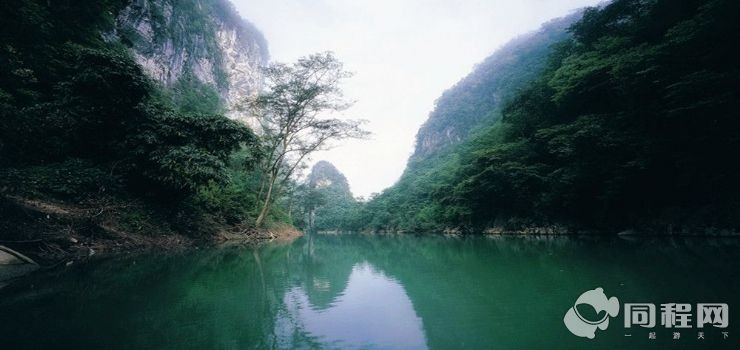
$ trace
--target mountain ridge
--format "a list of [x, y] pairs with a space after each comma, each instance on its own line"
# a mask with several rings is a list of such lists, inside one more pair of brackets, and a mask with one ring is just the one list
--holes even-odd
[[449, 146], [462, 142], [479, 126], [494, 123], [500, 116], [499, 110], [509, 97], [531, 80], [544, 68], [545, 62], [536, 59], [548, 54], [552, 49], [549, 45], [566, 39], [569, 35], [566, 29], [580, 18], [582, 10], [578, 10], [569, 15], [551, 20], [542, 24], [538, 29], [521, 35], [509, 41], [476, 65], [470, 73], [444, 92], [435, 102], [435, 107], [427, 119], [417, 131], [414, 152], [409, 160], [410, 164], [425, 158]]

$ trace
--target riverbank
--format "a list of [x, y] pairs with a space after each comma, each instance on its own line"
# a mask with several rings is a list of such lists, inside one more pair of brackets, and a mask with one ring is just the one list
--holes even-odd
[[239, 244], [258, 244], [271, 241], [289, 241], [303, 234], [288, 224], [275, 224], [265, 228], [258, 229], [241, 225], [231, 225], [211, 220], [195, 227], [204, 230], [183, 231], [168, 224], [140, 214], [145, 211], [135, 202], [101, 200], [92, 202], [74, 203], [45, 199], [14, 196], [5, 196], [0, 199], [0, 244], [25, 254], [43, 266], [55, 265], [88, 258], [94, 256], [160, 250], [174, 250], [228, 243]]
[[[734, 229], [720, 228], [710, 226], [682, 227], [667, 225], [656, 225], [658, 224], [639, 228], [627, 229], [622, 228], [604, 229], [577, 229], [558, 226], [489, 227], [477, 229], [468, 229], [456, 227], [433, 230], [419, 230], [415, 231], [403, 230], [367, 230], [359, 232], [367, 234], [387, 235], [391, 234], [423, 234], [436, 233], [448, 236], [567, 236], [608, 236], [631, 237], [643, 236], [676, 237], [735, 237], [740, 238], [740, 232]], [[338, 235], [346, 232], [338, 230], [331, 231], [318, 231], [322, 234]]]

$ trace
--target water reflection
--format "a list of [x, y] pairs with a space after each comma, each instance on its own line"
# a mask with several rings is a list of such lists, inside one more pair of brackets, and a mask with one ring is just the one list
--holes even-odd
[[[562, 324], [562, 316], [581, 292], [598, 286], [623, 300], [661, 302], [729, 302], [731, 310], [740, 305], [740, 252], [737, 241], [702, 239], [639, 239], [632, 241], [604, 238], [449, 238], [441, 236], [375, 236], [354, 235], [304, 237], [291, 244], [249, 248], [235, 248], [148, 255], [102, 260], [35, 275], [0, 290], [0, 348], [183, 349], [357, 348], [506, 349], [533, 348], [649, 348], [694, 348], [697, 344], [689, 338], [675, 343], [666, 334], [650, 343], [646, 331], [626, 339], [620, 328], [622, 314], [592, 342], [571, 336]], [[724, 342], [708, 329], [705, 348], [738, 348], [736, 323], [730, 319], [730, 339]]]
[[[291, 335], [296, 333], [296, 329], [302, 329], [325, 345], [338, 348], [386, 348], [425, 349], [426, 345], [420, 318], [416, 315], [413, 306], [402, 285], [374, 268], [367, 261], [353, 266], [346, 289], [331, 304], [328, 308], [319, 308], [312, 305], [306, 291], [300, 286], [290, 288], [283, 299], [286, 313], [278, 317], [276, 327], [283, 340], [292, 339]], [[313, 279], [313, 290], [324, 291], [329, 289], [332, 281], [321, 279]], [[283, 341], [281, 345], [285, 348], [294, 346], [288, 341]]]

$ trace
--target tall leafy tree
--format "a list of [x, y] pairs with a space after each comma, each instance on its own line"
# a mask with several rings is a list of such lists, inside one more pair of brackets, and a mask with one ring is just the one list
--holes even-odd
[[263, 93], [247, 101], [246, 106], [261, 122], [263, 148], [265, 156], [261, 165], [265, 176], [261, 192], [261, 209], [256, 221], [257, 226], [262, 224], [270, 210], [277, 192], [291, 177], [296, 170], [309, 155], [330, 145], [331, 141], [363, 137], [368, 133], [361, 128], [362, 122], [357, 120], [345, 120], [331, 117], [351, 106], [344, 98], [339, 84], [350, 75], [333, 55], [327, 52], [302, 58], [293, 64], [274, 63], [264, 70], [266, 88]]

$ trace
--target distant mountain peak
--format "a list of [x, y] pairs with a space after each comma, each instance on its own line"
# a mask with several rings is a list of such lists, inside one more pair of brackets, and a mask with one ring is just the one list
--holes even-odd
[[316, 163], [312, 168], [307, 180], [309, 187], [314, 188], [325, 188], [329, 187], [347, 193], [351, 193], [347, 179], [332, 163], [323, 160]]

